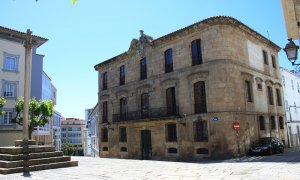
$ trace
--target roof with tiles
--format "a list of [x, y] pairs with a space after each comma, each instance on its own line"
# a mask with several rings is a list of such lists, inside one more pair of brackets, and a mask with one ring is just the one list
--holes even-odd
[[[2, 38], [13, 41], [17, 42], [22, 43], [26, 40], [26, 33], [15, 30], [1, 26], [0, 27], [0, 38]], [[49, 40], [47, 39], [39, 36], [33, 35], [32, 36], [32, 40], [34, 45], [38, 47], [43, 44], [47, 41]]]
[[[158, 43], [166, 41], [175, 36], [197, 28], [198, 27], [207, 24], [211, 25], [214, 24], [229, 24], [234, 25], [238, 27], [247, 33], [248, 33], [267, 44], [273, 47], [279, 51], [281, 48], [273, 42], [249, 27], [238, 20], [232, 17], [228, 16], [214, 16], [195, 23], [189, 26], [180, 29], [163, 36], [153, 40], [154, 45]], [[97, 72], [98, 68], [113, 62], [121, 58], [126, 58], [128, 55], [127, 51], [125, 52], [120, 54], [116, 56], [102, 62], [94, 66], [94, 67]]]

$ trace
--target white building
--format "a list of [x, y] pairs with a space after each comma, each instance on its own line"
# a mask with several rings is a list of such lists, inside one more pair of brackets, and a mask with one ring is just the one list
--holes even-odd
[[85, 148], [89, 148], [87, 150], [87, 154], [88, 154], [92, 157], [99, 157], [99, 132], [98, 128], [99, 120], [98, 115], [99, 117], [98, 108], [98, 104], [96, 104], [96, 105], [93, 109], [89, 109], [85, 111], [88, 112], [87, 115], [86, 119], [88, 119], [87, 124], [87, 131], [86, 135], [87, 147]]
[[285, 108], [286, 114], [287, 129], [288, 131], [289, 146], [300, 146], [300, 76], [293, 72], [283, 68], [280, 68], [282, 77], [282, 82], [284, 93]]
[[59, 151], [61, 150], [61, 123], [62, 117], [60, 113], [56, 111], [54, 111], [54, 114], [52, 118], [52, 132], [53, 146], [55, 146], [56, 150]]

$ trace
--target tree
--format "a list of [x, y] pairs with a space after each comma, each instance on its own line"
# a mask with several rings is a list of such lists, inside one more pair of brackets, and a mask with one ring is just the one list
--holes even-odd
[[72, 156], [75, 150], [74, 149], [72, 145], [68, 143], [64, 143], [63, 145], [62, 143], [62, 148], [63, 154], [68, 156]]
[[1, 97], [0, 98], [0, 115], [3, 115], [4, 113], [3, 109], [4, 105], [6, 102], [5, 98]]
[[[36, 101], [34, 97], [33, 99], [30, 100], [29, 105], [29, 121], [28, 125], [29, 139], [33, 138], [32, 137], [32, 133], [35, 127], [40, 126], [44, 126], [49, 120], [53, 115], [54, 111], [53, 102], [52, 100], [44, 100]], [[24, 101], [23, 97], [19, 97], [16, 103], [15, 107], [16, 113], [16, 117], [12, 119], [12, 122], [16, 123], [20, 125], [23, 125], [23, 107]]]

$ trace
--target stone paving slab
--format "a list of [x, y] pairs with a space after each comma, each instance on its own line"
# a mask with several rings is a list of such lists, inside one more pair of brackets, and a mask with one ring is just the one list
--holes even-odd
[[22, 173], [18, 173], [6, 175], [0, 175], [0, 180], [15, 180], [22, 179], [33, 180], [40, 179], [47, 180], [82, 179], [91, 180], [95, 179], [100, 180], [114, 179], [119, 180], [184, 180], [204, 179], [206, 180], [217, 179], [228, 179], [232, 180], [239, 179], [291, 179], [300, 180], [300, 150], [295, 151], [290, 151], [283, 154], [278, 154], [270, 156], [255, 156], [238, 158], [221, 161], [209, 161], [193, 163], [156, 161], [136, 160], [113, 159], [103, 158], [79, 157], [72, 157], [72, 160], [79, 161], [79, 166], [75, 167], [55, 169], [31, 172], [29, 177], [24, 177]]

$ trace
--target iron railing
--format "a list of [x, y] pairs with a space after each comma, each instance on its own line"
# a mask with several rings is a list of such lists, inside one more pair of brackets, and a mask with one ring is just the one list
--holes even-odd
[[147, 119], [155, 119], [168, 117], [175, 116], [179, 116], [179, 107], [177, 106], [173, 108], [165, 108], [167, 107], [159, 108], [154, 108], [146, 110], [144, 110], [132, 111], [120, 114], [113, 114], [113, 122], [118, 122], [134, 120]]

